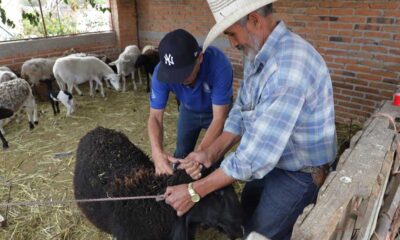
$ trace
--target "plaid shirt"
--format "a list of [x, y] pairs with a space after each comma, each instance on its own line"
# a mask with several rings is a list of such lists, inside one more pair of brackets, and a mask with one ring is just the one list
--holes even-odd
[[225, 124], [224, 131], [241, 136], [241, 141], [236, 151], [227, 156], [222, 163], [221, 167], [225, 173], [236, 179], [247, 181], [262, 178], [275, 167], [291, 171], [297, 171], [310, 166], [317, 166], [332, 162], [336, 154], [336, 137], [334, 107], [332, 85], [329, 71], [322, 57], [312, 46], [300, 37], [287, 29], [284, 23], [280, 22], [275, 28], [254, 60], [245, 62], [244, 79], [241, 83], [238, 96]]

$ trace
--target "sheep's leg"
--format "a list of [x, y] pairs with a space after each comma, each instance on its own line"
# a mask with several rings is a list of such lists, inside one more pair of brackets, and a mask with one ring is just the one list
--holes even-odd
[[145, 84], [147, 84], [146, 88], [146, 92], [149, 93], [150, 91], [150, 85], [151, 77], [152, 79], [151, 73], [147, 73], [149, 74], [146, 74], [147, 78], [147, 83]]
[[[93, 82], [91, 79], [89, 82], [90, 90], [89, 94], [92, 98], [93, 96]], [[97, 81], [97, 86], [99, 84]]]
[[139, 79], [139, 84], [142, 85], [143, 83], [142, 82], [142, 78], [141, 73], [139, 68], [135, 69], [137, 70]]
[[67, 84], [68, 92], [70, 92], [72, 95], [73, 93], [74, 84], [71, 82], [70, 82]]
[[53, 101], [50, 97], [49, 100], [49, 101], [52, 107], [54, 115], [56, 115], [57, 114], [55, 106], [55, 104], [54, 99]]
[[108, 89], [111, 89], [111, 86], [108, 80], [107, 79], [105, 80], [106, 86]]
[[28, 117], [29, 125], [29, 127], [31, 130], [34, 129], [33, 118], [33, 109], [31, 108], [26, 108], [26, 112]]
[[37, 123], [37, 107], [34, 99], [32, 95], [30, 96], [28, 96], [28, 97], [24, 104], [25, 110], [27, 114], [29, 122], [29, 127], [31, 130], [34, 129], [34, 123]]
[[56, 113], [60, 113], [59, 104], [59, 103], [57, 100], [55, 103]]
[[32, 104], [34, 104], [33, 109], [33, 118], [34, 124], [36, 124], [37, 126], [38, 122], [38, 114], [37, 105], [34, 99], [33, 98], [34, 103]]
[[101, 79], [97, 78], [95, 78], [95, 81], [99, 84], [101, 92], [102, 97], [104, 98], [105, 96], [103, 85], [101, 81]]
[[123, 88], [122, 91], [125, 92], [126, 90], [126, 76], [124, 75], [122, 75]]
[[3, 126], [3, 120], [0, 120], [0, 133], [5, 134], [5, 132], [2, 126]]
[[137, 89], [137, 87], [135, 79], [135, 72], [134, 70], [131, 74], [132, 81], [134, 88], [135, 92]]
[[1, 131], [0, 132], [0, 138], [2, 142], [3, 146], [3, 149], [5, 149], [9, 147], [7, 140], [6, 140]]
[[96, 81], [95, 91], [96, 93], [100, 91], [98, 91], [99, 85]]
[[[73, 84], [73, 88], [75, 88], [75, 89], [81, 97], [82, 95], [83, 97], [83, 93], [82, 92], [76, 84]], [[70, 91], [71, 93], [72, 95], [72, 90]]]

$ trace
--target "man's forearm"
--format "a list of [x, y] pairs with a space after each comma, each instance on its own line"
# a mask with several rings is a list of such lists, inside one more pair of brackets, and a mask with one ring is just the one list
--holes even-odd
[[148, 132], [151, 146], [152, 152], [162, 151], [163, 149], [163, 127], [161, 123], [155, 119], [150, 119], [148, 123]]
[[214, 163], [223, 157], [225, 153], [231, 149], [236, 143], [240, 141], [241, 136], [235, 135], [231, 133], [227, 132], [222, 132], [222, 134], [206, 149], [205, 150], [213, 163]]
[[224, 121], [226, 119], [217, 119], [219, 120], [213, 119], [202, 140], [197, 149], [198, 150], [203, 150], [207, 148], [221, 133], [223, 129]]
[[226, 186], [233, 183], [235, 179], [229, 176], [220, 168], [219, 168], [206, 177], [197, 181], [193, 183], [193, 187], [194, 189], [201, 197], [202, 198], [210, 193]]

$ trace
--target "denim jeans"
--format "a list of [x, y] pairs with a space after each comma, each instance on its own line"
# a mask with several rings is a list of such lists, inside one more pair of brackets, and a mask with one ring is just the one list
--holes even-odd
[[185, 157], [194, 150], [197, 140], [202, 129], [207, 129], [211, 123], [213, 116], [213, 112], [205, 113], [199, 113], [193, 112], [187, 109], [180, 103], [179, 111], [179, 115], [177, 125], [177, 138], [176, 149], [173, 157], [179, 158], [183, 158]]
[[305, 207], [316, 200], [318, 189], [313, 182], [311, 174], [297, 171], [297, 172], [286, 171], [281, 169], [275, 168], [262, 179], [249, 182], [245, 185], [242, 194], [242, 204], [245, 215], [245, 232], [247, 236], [251, 231], [255, 231], [273, 240], [290, 239], [295, 221], [302, 212]]

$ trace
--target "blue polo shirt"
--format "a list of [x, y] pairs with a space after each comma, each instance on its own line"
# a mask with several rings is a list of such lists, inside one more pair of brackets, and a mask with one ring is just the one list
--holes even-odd
[[179, 83], [175, 84], [171, 84], [159, 81], [157, 77], [159, 65], [156, 66], [152, 78], [150, 102], [150, 107], [154, 109], [165, 109], [168, 100], [169, 92], [173, 92], [177, 97], [186, 109], [195, 112], [212, 112], [212, 105], [223, 105], [230, 104], [233, 93], [232, 85], [233, 79], [233, 72], [232, 67], [228, 59], [222, 51], [215, 47], [210, 46], [205, 51], [200, 69], [196, 79], [194, 87], [189, 87]]

